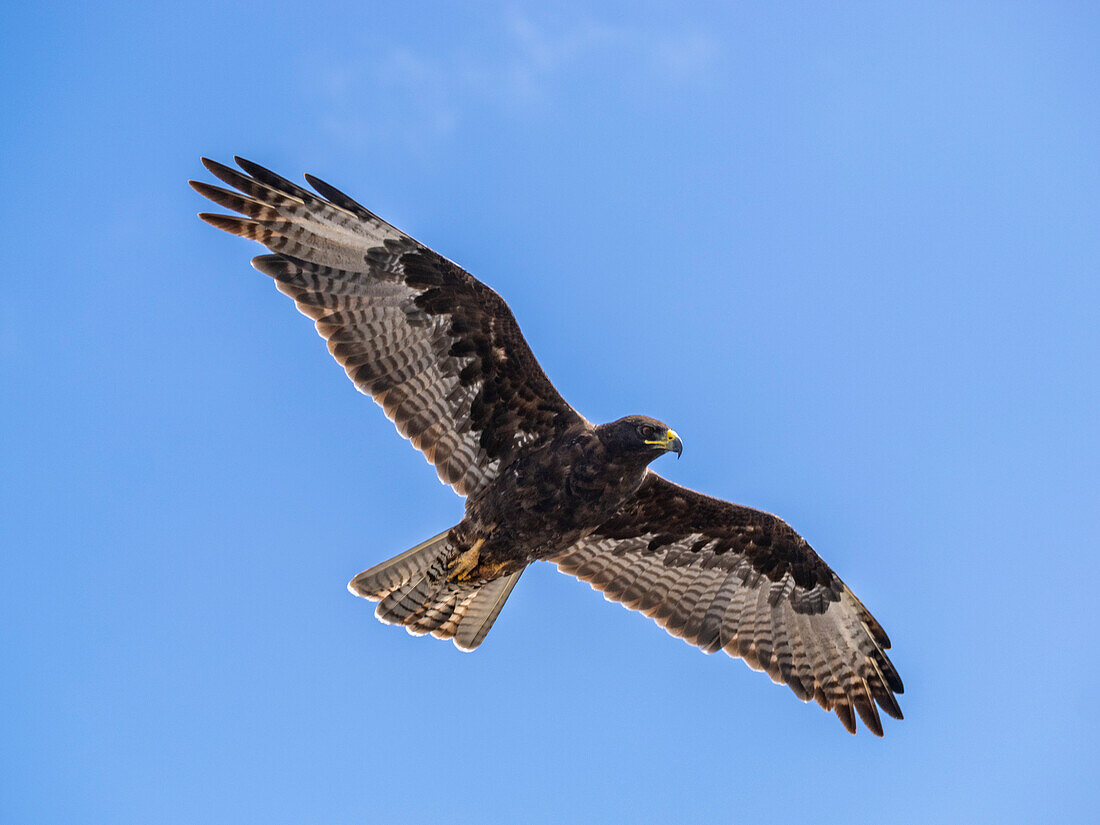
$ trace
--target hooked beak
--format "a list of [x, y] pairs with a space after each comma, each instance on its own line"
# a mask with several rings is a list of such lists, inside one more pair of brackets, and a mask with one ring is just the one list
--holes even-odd
[[666, 439], [665, 450], [677, 453], [678, 460], [681, 457], [683, 449], [683, 444], [681, 439], [671, 428], [666, 435]]
[[668, 429], [663, 438], [643, 442], [646, 444], [661, 448], [665, 451], [671, 451], [676, 453], [679, 458], [682, 453], [683, 445], [681, 440], [674, 430]]

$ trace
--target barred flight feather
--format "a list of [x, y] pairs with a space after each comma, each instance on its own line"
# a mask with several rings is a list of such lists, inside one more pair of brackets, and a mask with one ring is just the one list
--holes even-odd
[[856, 712], [870, 731], [883, 735], [877, 706], [896, 719], [902, 714], [893, 694], [903, 692], [902, 683], [885, 652], [891, 644], [880, 626], [837, 576], [791, 528], [775, 516], [706, 496], [671, 483], [650, 471], [635, 498], [610, 521], [554, 559], [561, 571], [591, 583], [608, 598], [652, 617], [670, 633], [711, 652], [722, 649], [789, 687], [802, 701], [812, 698], [826, 710], [833, 710], [847, 729], [854, 733]]
[[191, 184], [202, 196], [245, 217], [203, 213], [201, 217], [216, 228], [264, 243], [275, 254], [256, 257], [254, 267], [272, 277], [329, 342], [330, 351], [359, 389], [379, 402], [401, 432], [437, 467], [438, 476], [464, 496], [478, 493], [519, 449], [581, 419], [554, 389], [528, 348], [510, 310], [497, 294], [467, 273], [382, 220], [338, 190], [314, 177], [307, 178], [320, 194], [314, 194], [255, 163], [236, 158], [244, 173], [210, 160], [203, 161], [207, 169], [237, 192], [197, 181]]

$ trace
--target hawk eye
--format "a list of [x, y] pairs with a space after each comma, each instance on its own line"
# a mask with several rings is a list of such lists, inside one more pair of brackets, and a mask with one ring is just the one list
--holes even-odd
[[656, 434], [656, 431], [654, 427], [650, 425], [645, 425], [640, 428], [641, 435], [646, 439], [653, 439]]

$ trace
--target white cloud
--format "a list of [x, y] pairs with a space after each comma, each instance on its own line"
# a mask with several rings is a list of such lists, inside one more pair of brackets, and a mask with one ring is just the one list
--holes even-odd
[[689, 31], [667, 36], [654, 43], [654, 58], [660, 67], [677, 79], [685, 80], [700, 75], [708, 69], [718, 56], [718, 44], [714, 38], [701, 32]]
[[565, 81], [575, 73], [598, 73], [603, 80], [624, 75], [651, 75], [654, 82], [687, 83], [702, 79], [720, 54], [717, 41], [705, 31], [688, 28], [675, 31], [647, 29], [592, 20], [572, 20], [563, 25], [545, 23], [514, 10], [505, 16], [493, 48], [476, 48], [467, 40], [456, 40], [456, 45], [447, 52], [426, 52], [400, 44], [360, 61], [327, 66], [316, 83], [325, 96], [323, 124], [336, 137], [359, 145], [387, 135], [423, 152], [457, 130], [469, 108], [488, 107], [520, 113], [553, 106]]

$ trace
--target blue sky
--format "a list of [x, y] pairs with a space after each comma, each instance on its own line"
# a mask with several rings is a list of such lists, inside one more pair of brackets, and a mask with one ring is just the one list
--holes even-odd
[[[666, 821], [1095, 821], [1098, 816], [1096, 602], [1100, 529], [1100, 285], [1100, 14], [1094, 4], [721, 4], [323, 3], [39, 4], [3, 11], [0, 228], [8, 271], [0, 306], [0, 486], [0, 740], [0, 819], [6, 822], [263, 823]], [[472, 655], [383, 626], [343, 588], [351, 575], [457, 522], [462, 505], [330, 359], [308, 323], [246, 261], [261, 250], [195, 220], [204, 203], [184, 182], [203, 175], [199, 155], [226, 160], [236, 153], [290, 176], [316, 173], [473, 272], [507, 297], [539, 359], [565, 396], [592, 420], [641, 411], [668, 421], [685, 438], [684, 460], [657, 464], [674, 481], [781, 514], [834, 566], [887, 628], [906, 687], [903, 722], [886, 721], [886, 739], [848, 736], [837, 721], [731, 659], [704, 655], [544, 564], [526, 574], [484, 646]]]

